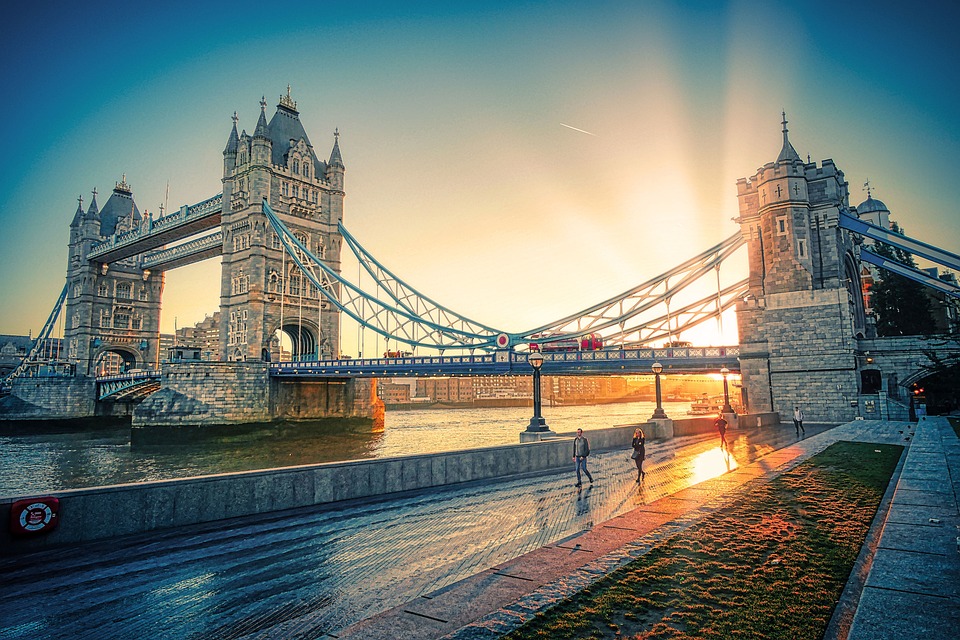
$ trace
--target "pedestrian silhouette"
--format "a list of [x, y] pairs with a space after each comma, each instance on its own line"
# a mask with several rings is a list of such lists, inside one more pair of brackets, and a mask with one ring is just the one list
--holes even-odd
[[726, 440], [725, 435], [727, 427], [727, 422], [724, 418], [722, 413], [718, 415], [718, 416], [714, 423], [715, 426], [720, 436], [720, 445], [722, 450], [728, 449], [727, 441]]
[[639, 484], [646, 474], [642, 467], [645, 456], [645, 436], [642, 428], [638, 427], [635, 431], [632, 442], [633, 451], [631, 456], [636, 465], [638, 473], [636, 483]]

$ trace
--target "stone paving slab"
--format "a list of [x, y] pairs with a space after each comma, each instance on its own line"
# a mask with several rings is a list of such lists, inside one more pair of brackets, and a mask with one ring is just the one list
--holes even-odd
[[864, 590], [860, 598], [857, 613], [859, 628], [856, 633], [863, 633], [860, 637], [872, 640], [926, 640], [956, 638], [960, 622], [960, 607], [945, 598], [873, 588], [868, 586]]
[[944, 478], [960, 478], [960, 457], [945, 454], [956, 449], [958, 440], [947, 419], [927, 419], [918, 422], [914, 442], [909, 451], [873, 558], [850, 630], [848, 640], [954, 638], [960, 623], [960, 546], [958, 542], [960, 511], [954, 482], [944, 491]]

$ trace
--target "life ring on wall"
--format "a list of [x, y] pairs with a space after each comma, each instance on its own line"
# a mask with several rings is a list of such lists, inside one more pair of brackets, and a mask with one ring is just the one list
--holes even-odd
[[59, 502], [58, 498], [52, 497], [44, 497], [20, 500], [13, 503], [10, 513], [10, 530], [12, 534], [24, 536], [48, 533], [57, 527], [58, 522]]

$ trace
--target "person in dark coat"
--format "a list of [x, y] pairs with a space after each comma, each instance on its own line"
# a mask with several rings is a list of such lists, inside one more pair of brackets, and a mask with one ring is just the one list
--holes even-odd
[[725, 435], [727, 428], [727, 422], [724, 418], [722, 413], [718, 415], [718, 416], [714, 423], [720, 435], [721, 447], [722, 450], [728, 450], [728, 447]]
[[632, 446], [633, 450], [632, 457], [636, 465], [638, 472], [636, 483], [639, 484], [646, 474], [642, 467], [645, 456], [645, 436], [642, 428], [638, 427], [635, 431], [632, 442]]

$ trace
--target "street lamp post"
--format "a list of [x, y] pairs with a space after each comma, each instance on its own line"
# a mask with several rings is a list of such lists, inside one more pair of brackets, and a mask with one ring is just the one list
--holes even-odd
[[656, 362], [652, 364], [651, 368], [655, 376], [656, 407], [652, 417], [652, 419], [667, 419], [668, 417], [662, 407], [662, 401], [660, 375], [663, 369], [662, 363]]
[[534, 414], [526, 430], [528, 432], [541, 432], [550, 430], [541, 414], [541, 369], [543, 362], [543, 356], [538, 352], [533, 352], [528, 357], [528, 361], [533, 370], [533, 402]]
[[721, 368], [720, 372], [723, 378], [724, 404], [722, 408], [722, 413], [734, 413], [729, 401], [728, 382], [727, 377], [730, 372], [725, 366]]

